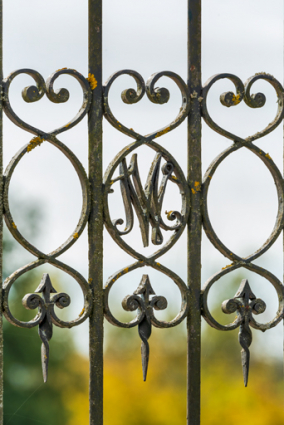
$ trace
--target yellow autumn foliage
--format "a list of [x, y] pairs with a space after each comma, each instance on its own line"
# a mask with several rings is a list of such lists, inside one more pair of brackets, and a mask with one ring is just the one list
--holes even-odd
[[[182, 425], [186, 423], [186, 336], [183, 330], [154, 331], [150, 339], [150, 361], [147, 381], [143, 383], [140, 356], [140, 342], [135, 330], [121, 330], [114, 328], [106, 348], [104, 370], [104, 425]], [[252, 356], [248, 389], [244, 387], [240, 359], [240, 348], [238, 344], [236, 332], [222, 333], [208, 327], [203, 336], [203, 351], [205, 355], [202, 361], [202, 393], [201, 397], [202, 409], [201, 425], [236, 425], [243, 423], [250, 425], [279, 425], [284, 423], [283, 389], [283, 379], [280, 365], [276, 363], [264, 363]], [[63, 399], [64, 406], [69, 412], [69, 425], [88, 424], [88, 360], [82, 358], [76, 362], [72, 361], [72, 366], [82, 378], [80, 388], [73, 387], [65, 388]], [[206, 341], [210, 341], [217, 336], [218, 343], [208, 351]], [[130, 332], [129, 340], [125, 339], [126, 332]], [[123, 346], [118, 346], [120, 340]]]

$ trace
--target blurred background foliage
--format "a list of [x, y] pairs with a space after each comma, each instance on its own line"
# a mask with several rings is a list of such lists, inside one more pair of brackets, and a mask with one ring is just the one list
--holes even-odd
[[[105, 425], [180, 425], [185, 423], [186, 411], [186, 336], [185, 323], [173, 329], [163, 330], [154, 329], [150, 341], [150, 361], [147, 382], [143, 383], [140, 356], [140, 343], [137, 328], [128, 330], [116, 328], [106, 323], [104, 399]], [[54, 327], [54, 335], [50, 344], [50, 357], [49, 378], [47, 384], [43, 384], [40, 360], [40, 348], [41, 342], [37, 334], [37, 329], [21, 329], [13, 326], [4, 319], [4, 424], [16, 425], [49, 424], [75, 425], [88, 424], [88, 359], [76, 350], [76, 342], [71, 331]], [[278, 360], [265, 360], [254, 352], [251, 358], [250, 378], [248, 388], [244, 388], [242, 374], [237, 331], [225, 332], [216, 331], [203, 322], [202, 351], [202, 425], [218, 425], [222, 423], [229, 425], [235, 425], [243, 421], [251, 425], [279, 425], [284, 423], [283, 388], [283, 378], [282, 363]], [[16, 287], [12, 293], [10, 302], [16, 312], [20, 309], [22, 293], [34, 292], [42, 276], [36, 270], [22, 277], [20, 292]], [[5, 230], [4, 237], [4, 278], [13, 271], [14, 259], [19, 255], [19, 247]], [[30, 205], [24, 215], [30, 217], [30, 232], [37, 233], [42, 214]], [[56, 289], [60, 291], [60, 284], [55, 275], [51, 278]], [[23, 320], [29, 320], [31, 312], [21, 312]], [[215, 312], [216, 319], [222, 315], [219, 305]]]

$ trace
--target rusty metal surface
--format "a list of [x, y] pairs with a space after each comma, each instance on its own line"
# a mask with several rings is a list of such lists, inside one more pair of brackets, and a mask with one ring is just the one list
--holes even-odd
[[102, 0], [89, 0], [88, 5], [88, 41], [88, 51], [89, 63], [88, 74], [92, 81], [92, 102], [88, 116], [89, 144], [89, 153], [88, 158], [89, 176], [91, 195], [91, 208], [88, 227], [89, 249], [89, 283], [91, 287], [92, 293], [93, 308], [90, 316], [89, 325], [89, 347], [90, 369], [89, 402], [90, 425], [103, 425], [103, 322], [104, 318], [103, 311], [103, 211], [102, 188], [102, 156], [103, 152], [102, 137], [102, 121], [103, 117], [102, 104]]
[[188, 0], [188, 76], [188, 89], [191, 100], [191, 106], [188, 118], [188, 143], [187, 164], [188, 182], [191, 192], [191, 209], [188, 224], [187, 265], [188, 287], [190, 292], [187, 322], [187, 341], [188, 345], [187, 354], [187, 425], [200, 425], [200, 384], [201, 324], [200, 301], [201, 273], [201, 185], [202, 180], [201, 157], [201, 113], [200, 109], [201, 83], [201, 0]]

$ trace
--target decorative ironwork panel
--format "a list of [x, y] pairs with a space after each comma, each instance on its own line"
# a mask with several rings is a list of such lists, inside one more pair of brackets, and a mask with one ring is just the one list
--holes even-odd
[[[31, 69], [19, 69], [3, 79], [2, 72], [2, 1], [0, 0], [1, 26], [0, 60], [1, 84], [0, 144], [1, 206], [6, 224], [13, 237], [36, 258], [10, 275], [2, 284], [1, 299], [2, 313], [11, 324], [23, 328], [37, 327], [42, 344], [41, 355], [43, 378], [47, 381], [49, 350], [54, 325], [61, 328], [69, 328], [79, 325], [89, 318], [90, 388], [90, 425], [103, 425], [103, 321], [105, 317], [112, 325], [123, 328], [137, 327], [140, 339], [143, 379], [146, 380], [150, 355], [149, 340], [153, 327], [168, 328], [176, 326], [186, 319], [187, 323], [188, 370], [187, 375], [187, 425], [200, 425], [200, 360], [201, 316], [214, 328], [224, 331], [238, 328], [244, 384], [248, 384], [250, 357], [249, 348], [252, 342], [252, 328], [265, 331], [275, 326], [284, 318], [284, 286], [272, 273], [253, 263], [272, 246], [282, 232], [284, 221], [284, 181], [281, 173], [270, 155], [257, 146], [257, 140], [269, 134], [282, 123], [284, 114], [284, 91], [281, 83], [269, 74], [259, 73], [243, 83], [236, 75], [223, 73], [211, 77], [202, 88], [201, 79], [201, 0], [188, 0], [188, 74], [186, 83], [177, 73], [169, 71], [154, 73], [146, 82], [137, 71], [127, 69], [116, 72], [102, 85], [102, 0], [89, 0], [89, 68], [87, 77], [72, 69], [57, 70], [45, 81], [41, 74]], [[33, 155], [33, 150], [43, 143], [49, 143], [62, 152], [71, 163], [80, 181], [83, 199], [81, 213], [77, 226], [67, 240], [50, 254], [43, 252], [29, 242], [22, 234], [11, 213], [9, 202], [9, 190], [14, 171], [25, 155]], [[219, 165], [233, 153], [243, 148], [247, 149], [261, 160], [273, 177], [278, 194], [278, 211], [274, 228], [268, 240], [255, 252], [244, 258], [237, 255], [219, 239], [211, 223], [208, 211], [208, 196], [210, 184]], [[229, 80], [235, 85], [235, 91], [221, 94], [220, 101], [224, 107], [236, 106], [243, 101], [249, 108], [262, 108], [266, 100], [264, 93], [252, 94], [255, 81], [264, 81], [273, 87], [277, 97], [278, 107], [275, 119], [263, 130], [244, 139], [224, 129], [212, 119], [208, 110], [208, 94], [213, 85], [223, 79]], [[53, 103], [68, 102], [69, 92], [64, 88], [54, 90], [54, 82], [64, 74], [77, 80], [83, 92], [83, 103], [76, 116], [62, 127], [46, 132], [22, 120], [15, 112], [10, 101], [10, 85], [15, 78], [22, 74], [31, 76], [35, 84], [22, 89], [22, 97], [26, 103], [38, 102], [44, 95]], [[180, 93], [180, 108], [175, 119], [164, 127], [146, 135], [140, 134], [117, 120], [108, 102], [112, 85], [118, 78], [126, 75], [132, 78], [136, 87], [125, 89], [121, 94], [122, 102], [131, 105], [136, 104], [146, 95], [149, 101], [158, 105], [166, 104], [170, 97], [169, 89], [158, 87], [159, 79], [166, 77], [175, 83]], [[66, 322], [57, 316], [54, 307], [64, 308], [73, 303], [68, 293], [58, 293], [52, 282], [52, 277], [45, 273], [35, 292], [24, 296], [23, 301], [25, 308], [36, 311], [35, 317], [26, 323], [14, 317], [9, 306], [9, 294], [16, 280], [24, 274], [46, 263], [58, 268], [76, 280], [84, 295], [83, 310], [76, 319]], [[235, 296], [223, 302], [222, 309], [225, 314], [236, 313], [235, 321], [223, 326], [212, 316], [208, 304], [208, 292], [218, 280], [242, 267], [268, 280], [276, 290], [279, 306], [274, 319], [264, 324], [257, 322], [255, 316], [265, 312], [265, 301], [256, 297], [252, 291], [247, 279], [243, 279]], [[167, 275], [180, 293], [180, 310], [171, 321], [158, 320], [154, 311], [167, 309], [168, 301], [162, 293], [155, 294], [156, 282], [141, 270], [141, 277], [136, 283], [137, 289], [122, 300], [122, 307], [127, 311], [136, 312], [136, 317], [128, 322], [119, 321], [111, 310], [109, 302], [110, 292], [122, 277], [144, 267], [156, 270], [162, 277]], [[2, 109], [13, 124], [34, 136], [10, 161], [4, 173], [2, 171]], [[89, 134], [89, 176], [73, 152], [59, 140], [60, 134], [74, 128], [87, 114]], [[213, 130], [233, 143], [212, 162], [202, 180], [201, 163], [201, 119]], [[126, 264], [103, 283], [102, 272], [103, 248], [103, 225], [118, 246], [135, 260], [130, 264]], [[214, 247], [231, 261], [201, 286], [201, 234], [202, 226]], [[88, 224], [89, 244], [89, 273], [88, 280], [72, 267], [60, 261], [59, 257], [74, 245]], [[118, 131], [132, 140], [116, 154], [104, 173], [102, 167], [102, 125], [103, 117]], [[175, 129], [186, 120], [188, 128], [187, 177], [173, 154], [164, 148], [162, 137]], [[186, 230], [188, 235], [187, 246], [187, 282], [163, 264], [162, 256], [171, 250]], [[126, 237], [132, 232], [135, 220], [139, 223], [141, 240], [144, 248], [153, 245], [158, 249], [148, 256], [134, 248]], [[0, 330], [0, 424], [3, 424], [3, 338], [1, 313]], [[170, 211], [164, 211], [164, 199], [169, 187], [177, 189], [180, 197], [180, 209], [172, 205]], [[114, 192], [122, 197], [125, 219], [111, 212], [109, 205]], [[137, 150], [143, 146], [153, 151], [153, 162], [148, 165], [140, 160]], [[140, 175], [142, 166], [148, 174], [144, 187]]]

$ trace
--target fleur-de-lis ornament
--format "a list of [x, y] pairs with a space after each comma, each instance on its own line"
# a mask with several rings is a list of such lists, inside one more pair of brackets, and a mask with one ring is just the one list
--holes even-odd
[[122, 302], [123, 308], [127, 311], [134, 311], [138, 309], [138, 313], [140, 320], [138, 326], [138, 330], [141, 341], [141, 353], [143, 376], [143, 380], [146, 381], [149, 358], [149, 352], [150, 352], [148, 340], [151, 336], [152, 326], [153, 309], [158, 310], [162, 310], [167, 308], [167, 301], [165, 297], [161, 296], [156, 296], [149, 279], [149, 275], [143, 275], [142, 279], [136, 291], [131, 295], [126, 296]]
[[247, 387], [248, 380], [250, 357], [249, 347], [252, 342], [252, 333], [250, 327], [251, 322], [253, 321], [252, 314], [258, 315], [264, 312], [266, 308], [265, 302], [256, 298], [251, 289], [248, 280], [244, 278], [234, 298], [227, 300], [222, 303], [222, 309], [224, 313], [229, 314], [233, 313], [237, 311], [239, 324], [240, 328], [239, 333], [239, 342], [242, 348], [241, 353], [242, 364], [244, 383]]
[[[57, 293], [51, 282], [50, 278], [48, 274], [43, 274], [39, 287], [35, 290], [35, 294], [28, 294], [23, 298], [22, 302], [25, 308], [30, 309], [38, 308], [41, 319], [38, 331], [40, 337], [42, 341], [41, 352], [41, 357], [43, 376], [44, 382], [47, 382], [49, 355], [49, 342], [53, 333], [53, 324], [58, 325], [54, 311], [54, 305], [61, 309], [68, 307], [71, 301], [69, 296], [65, 293]], [[49, 296], [53, 293], [56, 294], [51, 297]], [[39, 294], [42, 293], [42, 298]]]

